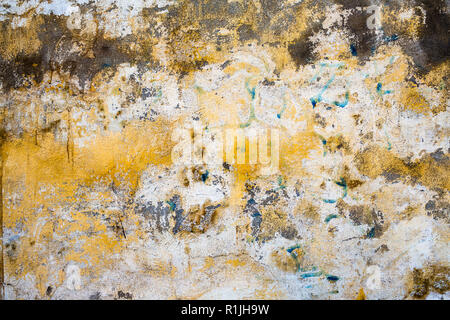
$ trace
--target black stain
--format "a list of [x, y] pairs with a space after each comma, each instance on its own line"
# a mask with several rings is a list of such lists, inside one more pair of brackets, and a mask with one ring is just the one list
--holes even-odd
[[154, 205], [152, 203], [138, 204], [136, 207], [136, 212], [144, 216], [150, 223], [151, 227], [159, 231], [167, 230], [169, 227], [169, 216], [170, 208], [161, 201]]
[[310, 33], [288, 45], [288, 50], [293, 60], [297, 66], [306, 65], [312, 63], [315, 59], [315, 55], [313, 51], [314, 49], [314, 43], [310, 40], [310, 36], [312, 36], [312, 33]]
[[[133, 62], [134, 60], [121, 49], [124, 46], [123, 39], [111, 40], [106, 40], [100, 31], [91, 42], [80, 39], [66, 27], [66, 17], [61, 17], [53, 15], [48, 15], [43, 23], [39, 26], [38, 37], [42, 44], [39, 50], [31, 55], [27, 55], [20, 53], [11, 60], [0, 57], [0, 79], [3, 85], [3, 91], [7, 91], [18, 88], [27, 84], [28, 79], [33, 80], [38, 83], [42, 82], [43, 76], [46, 72], [57, 73], [67, 72], [72, 76], [77, 76], [81, 87], [86, 90], [95, 75], [103, 69], [109, 67], [114, 67], [119, 64], [126, 62]], [[85, 47], [83, 53], [77, 52], [73, 52], [72, 47], [74, 42], [84, 43]], [[88, 50], [92, 52], [92, 57], [85, 54]], [[4, 22], [0, 28], [4, 29], [8, 27]]]
[[294, 239], [298, 236], [298, 232], [297, 230], [294, 226], [290, 225], [281, 230], [281, 236], [289, 240], [293, 240]]
[[376, 36], [375, 29], [369, 29], [367, 25], [367, 21], [370, 15], [367, 11], [363, 10], [354, 10], [354, 12], [348, 16], [346, 27], [350, 34], [350, 38], [352, 42], [352, 46], [349, 50], [351, 51], [353, 55], [357, 55], [358, 59], [361, 61], [367, 60], [373, 53], [377, 46], [377, 40]]
[[241, 42], [245, 42], [250, 40], [257, 39], [259, 38], [257, 34], [253, 29], [251, 25], [246, 24], [242, 24], [237, 30], [239, 39]]
[[433, 217], [433, 219], [437, 220], [441, 220], [445, 223], [449, 223], [450, 221], [450, 205], [448, 202], [444, 201], [440, 201], [430, 200], [425, 205], [425, 210], [427, 211], [427, 215]]
[[416, 48], [413, 44], [404, 46], [406, 53], [413, 57], [414, 62], [419, 69], [419, 72], [427, 73], [435, 66], [447, 60], [449, 56], [449, 38], [448, 34], [449, 30], [449, 16], [447, 12], [448, 8], [447, 1], [441, 0], [418, 0], [418, 4], [426, 10], [426, 23], [420, 39], [418, 43], [420, 50], [416, 50]]

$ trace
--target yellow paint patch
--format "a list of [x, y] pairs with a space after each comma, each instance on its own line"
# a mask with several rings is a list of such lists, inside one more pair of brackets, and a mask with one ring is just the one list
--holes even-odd
[[238, 259], [230, 259], [225, 262], [225, 263], [234, 267], [244, 266], [246, 263], [245, 261], [241, 261]]
[[403, 87], [401, 93], [400, 100], [399, 102], [402, 108], [406, 110], [410, 110], [418, 113], [427, 114], [431, 111], [430, 106], [426, 99], [420, 94], [417, 87]]

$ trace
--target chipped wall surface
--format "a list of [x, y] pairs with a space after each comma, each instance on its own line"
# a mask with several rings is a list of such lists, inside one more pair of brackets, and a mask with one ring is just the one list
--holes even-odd
[[448, 35], [449, 20], [447, 0], [386, 1], [278, 0], [2, 0], [0, 4], [1, 234], [2, 242], [1, 297], [5, 299], [449, 299], [449, 180]]

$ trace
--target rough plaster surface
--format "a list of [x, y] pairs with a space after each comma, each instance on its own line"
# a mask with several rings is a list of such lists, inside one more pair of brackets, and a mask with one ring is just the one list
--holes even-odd
[[[1, 297], [5, 299], [449, 299], [449, 207], [448, 10], [447, 1], [213, 0], [96, 0], [3, 0], [0, 4], [1, 225], [2, 240]], [[279, 133], [279, 170], [267, 171], [261, 163], [212, 162], [200, 160], [184, 164], [174, 161], [174, 155], [190, 149], [191, 143], [175, 133], [183, 127], [194, 137], [204, 135], [199, 155], [218, 146], [217, 131], [238, 128], [247, 134], [256, 129]], [[250, 152], [244, 147], [247, 161]], [[367, 10], [374, 5], [379, 11]]]

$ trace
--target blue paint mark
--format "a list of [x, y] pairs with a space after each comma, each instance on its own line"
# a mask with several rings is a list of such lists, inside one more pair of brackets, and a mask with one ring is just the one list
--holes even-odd
[[375, 235], [375, 227], [372, 227], [367, 234], [368, 239], [369, 238], [373, 238]]
[[385, 36], [383, 40], [387, 43], [391, 42], [396, 41], [399, 39], [399, 36], [395, 34], [389, 37]]
[[255, 218], [256, 217], [261, 217], [262, 216], [260, 212], [259, 211], [255, 211], [257, 212], [254, 212], [251, 216]]
[[345, 100], [342, 102], [334, 101], [334, 105], [335, 105], [342, 108], [346, 107], [349, 101], [349, 92], [347, 91], [345, 95]]
[[300, 244], [296, 244], [298, 245], [295, 245], [287, 249], [287, 252], [291, 254], [292, 254], [294, 250], [299, 249], [301, 248]]
[[392, 148], [392, 145], [390, 141], [390, 138], [387, 132], [386, 131], [385, 129], [384, 132], [386, 136], [388, 145], [387, 149], [389, 152]]
[[327, 223], [333, 219], [338, 218], [339, 216], [335, 214], [331, 214], [327, 216], [324, 221], [326, 222], [324, 223]]
[[[343, 192], [344, 191], [342, 196], [341, 199], [346, 197], [348, 193], [348, 188], [346, 182], [344, 178], [341, 178], [340, 181], [336, 181], [335, 183], [339, 186], [343, 188]], [[337, 200], [325, 199], [322, 200], [326, 203], [332, 204], [337, 202]]]
[[326, 63], [321, 63], [319, 64], [320, 68], [318, 72], [314, 75], [314, 77], [310, 79], [310, 83], [314, 82], [320, 75], [325, 67], [332, 68], [342, 68], [345, 64], [341, 62], [339, 63], [334, 64]]
[[357, 51], [355, 45], [351, 44], [350, 47], [350, 51], [351, 49], [352, 56], [357, 56]]
[[320, 63], [320, 66], [323, 67], [338, 68], [340, 68], [344, 66], [345, 64], [342, 62], [333, 64], [325, 63]]
[[280, 189], [285, 189], [286, 187], [283, 183], [283, 178], [284, 177], [280, 176], [278, 178], [278, 184]]
[[327, 143], [326, 139], [319, 135], [318, 135], [321, 140], [322, 144], [323, 144], [324, 148], [323, 156], [326, 156], [326, 152], [327, 154], [325, 147]]
[[287, 107], [286, 108], [286, 103], [283, 103], [283, 106], [281, 111], [279, 111], [281, 112], [277, 114], [278, 119], [280, 119], [282, 115], [285, 111]]
[[208, 178], [209, 174], [209, 172], [207, 169], [206, 172], [201, 175], [201, 178], [204, 183]]
[[310, 272], [302, 274], [299, 276], [303, 279], [315, 277], [319, 277], [323, 274], [322, 271], [317, 271], [319, 272]]
[[344, 178], [341, 178], [340, 181], [334, 183], [336, 183], [336, 184], [344, 189], [344, 193], [342, 198], [345, 198], [347, 196], [348, 188], [346, 182]]
[[[335, 74], [333, 74], [331, 78], [324, 86], [319, 93], [314, 97], [310, 98], [310, 101], [313, 107], [313, 109], [316, 107], [317, 103], [323, 101], [323, 95], [335, 79]], [[340, 68], [344, 66], [344, 63], [332, 64], [321, 63], [319, 72], [309, 81], [311, 82], [317, 78], [321, 72], [324, 66], [325, 67], [333, 67]], [[347, 91], [345, 95], [345, 99], [343, 102], [335, 101], [334, 100], [333, 104], [342, 108], [346, 107], [348, 105], [349, 101], [349, 92]], [[356, 52], [356, 47], [354, 47], [354, 45], [351, 45], [351, 49], [353, 47], [355, 50], [355, 54]], [[327, 110], [331, 110], [331, 107], [327, 107]]]
[[256, 87], [250, 88], [249, 85], [249, 80], [247, 80], [245, 84], [245, 86], [247, 90], [251, 96], [251, 99], [254, 100], [255, 98], [256, 91]]
[[251, 97], [252, 101], [250, 108], [250, 112], [249, 119], [246, 123], [240, 125], [241, 128], [245, 128], [250, 126], [252, 121], [256, 119], [254, 106], [254, 102], [256, 94], [256, 88], [257, 87], [249, 88], [248, 84], [250, 79], [246, 81], [245, 86]]
[[250, 92], [251, 98], [253, 100], [255, 99], [256, 91], [256, 87], [252, 87], [254, 88], [248, 89], [249, 94]]
[[346, 183], [344, 178], [341, 178], [340, 181], [335, 182], [336, 184], [342, 187], [346, 187]]
[[328, 280], [332, 282], [335, 282], [339, 280], [339, 277], [337, 276], [332, 275], [328, 275], [326, 276], [327, 280]]
[[171, 211], [175, 211], [176, 207], [176, 203], [175, 203], [171, 201], [166, 201], [167, 204], [169, 204], [170, 208]]
[[378, 83], [377, 86], [377, 92], [381, 92], [382, 87], [382, 83]]
[[321, 97], [322, 95], [328, 88], [334, 80], [335, 79], [335, 75], [332, 76], [332, 77], [326, 84], [322, 90], [319, 96]]
[[294, 260], [296, 264], [297, 270], [297, 272], [302, 270], [300, 263], [298, 259], [298, 257], [297, 253], [293, 250], [300, 249], [301, 246], [298, 244], [287, 249], [287, 251]]
[[332, 77], [325, 85], [317, 96], [310, 99], [311, 102], [313, 106], [314, 109], [317, 103], [322, 101], [322, 96], [329, 87], [334, 80], [335, 79], [335, 75], [332, 76]]
[[382, 83], [378, 83], [377, 86], [376, 91], [377, 89], [377, 93], [381, 95], [385, 94], [389, 94], [393, 92], [394, 91], [388, 90], [382, 90]]

